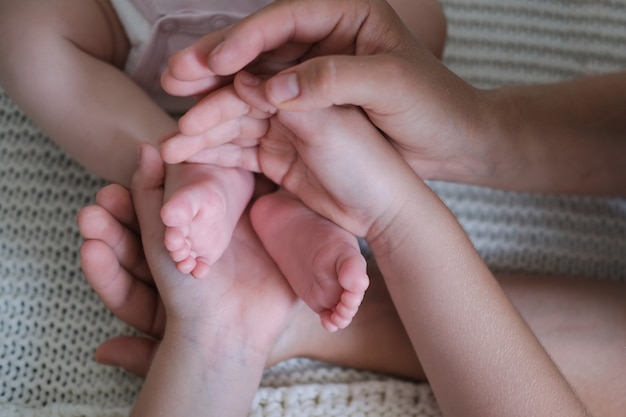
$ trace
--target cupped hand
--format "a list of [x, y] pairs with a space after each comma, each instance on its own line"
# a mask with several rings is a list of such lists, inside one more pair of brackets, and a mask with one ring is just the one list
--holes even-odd
[[[214, 336], [217, 330], [224, 339], [246, 340], [246, 346], [263, 354], [267, 354], [275, 340], [286, 325], [297, 300], [288, 284], [266, 252], [251, 228], [247, 212], [239, 222], [228, 250], [212, 269], [209, 277], [199, 280], [178, 272], [162, 244], [164, 228], [158, 215], [163, 199], [163, 166], [156, 150], [147, 145], [142, 148], [141, 168], [133, 180], [132, 204], [128, 191], [114, 185], [100, 192], [98, 205], [84, 208], [79, 215], [79, 227], [86, 240], [81, 250], [81, 263], [86, 277], [106, 305], [123, 320], [147, 335], [151, 339], [117, 338], [104, 344], [98, 351], [99, 359], [106, 363], [114, 363], [143, 375], [149, 366], [149, 358], [156, 347], [156, 341], [163, 335], [165, 326], [174, 326], [190, 331], [200, 339]], [[109, 227], [103, 230], [96, 225], [105, 219]], [[141, 235], [137, 233], [137, 218]], [[132, 253], [135, 259], [130, 259], [127, 253]]]
[[[320, 1], [294, 0], [276, 2], [227, 29], [207, 35], [192, 46], [174, 56], [162, 79], [164, 88], [174, 95], [205, 94], [207, 80], [234, 74], [245, 68], [251, 72], [263, 62], [274, 61], [294, 64], [276, 74], [269, 74], [265, 95], [272, 107], [265, 110], [306, 111], [349, 104], [361, 107], [372, 121], [387, 137], [416, 172], [423, 178], [472, 181], [472, 177], [487, 174], [489, 162], [487, 140], [493, 136], [489, 105], [483, 94], [456, 76], [413, 36], [386, 2], [377, 0]], [[177, 148], [176, 143], [215, 129], [216, 120], [206, 115], [211, 113], [210, 96], [200, 102], [179, 120], [180, 134], [173, 138], [164, 157]]]
[[[373, 226], [383, 227], [387, 219], [402, 206], [417, 177], [358, 107], [350, 106], [336, 106], [304, 112], [271, 111], [263, 91], [265, 81], [249, 73], [242, 72], [234, 79], [234, 88], [227, 89], [231, 96], [228, 101], [239, 100], [246, 103], [251, 112], [266, 120], [267, 128], [262, 136], [244, 145], [233, 142], [203, 150], [191, 157], [190, 161], [245, 169], [262, 173], [297, 197], [309, 208], [357, 236], [367, 236]], [[219, 108], [223, 102], [224, 94], [220, 94], [207, 101], [214, 108]]]

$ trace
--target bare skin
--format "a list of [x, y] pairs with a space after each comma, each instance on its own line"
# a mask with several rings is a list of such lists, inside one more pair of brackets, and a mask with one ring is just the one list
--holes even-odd
[[[399, 312], [403, 319], [405, 325], [410, 324], [412, 325], [408, 327], [412, 333], [413, 332], [410, 338], [411, 342], [414, 347], [418, 347], [423, 345], [432, 347], [431, 340], [422, 340], [425, 339], [431, 339], [431, 336], [436, 338], [442, 336], [438, 331], [433, 334], [428, 334], [429, 337], [420, 339], [414, 332], [414, 326], [420, 326], [420, 322], [424, 316], [419, 314], [407, 315], [407, 307], [409, 308], [408, 312], [413, 311], [413, 307], [418, 310], [422, 308], [422, 304], [429, 308], [433, 308], [438, 312], [437, 317], [441, 326], [441, 320], [445, 317], [449, 316], [449, 312], [439, 304], [433, 305], [431, 300], [422, 298], [420, 302], [411, 304], [404, 295], [402, 291], [398, 292], [398, 285], [400, 288], [407, 283], [400, 280], [398, 280], [398, 276], [390, 282], [397, 288], [388, 287], [395, 292], [393, 298]], [[529, 369], [536, 368], [534, 369], [540, 373], [534, 375], [538, 375], [547, 376], [544, 372], [546, 369], [553, 377], [555, 369], [549, 365], [549, 361], [545, 362], [545, 357], [543, 357], [541, 366], [537, 370], [538, 363], [534, 360], [525, 360], [519, 361], [513, 360], [509, 361], [509, 366], [502, 364], [505, 368], [499, 368], [507, 374], [510, 375], [509, 371], [520, 372], [522, 373], [517, 375], [524, 375]], [[452, 308], [455, 310], [462, 307], [465, 303], [467, 296], [473, 293], [472, 296], [478, 295], [474, 291], [475, 288], [468, 287], [464, 282], [456, 280], [453, 276], [447, 277], [452, 280], [456, 285], [452, 287], [448, 286], [444, 295], [436, 290], [436, 286], [440, 284], [435, 279], [430, 283], [435, 285], [435, 288], [426, 281], [422, 281], [421, 285], [426, 285], [426, 289], [430, 291], [435, 291], [440, 296], [445, 296], [445, 294], [458, 293], [458, 285], [462, 286], [461, 288], [469, 291], [457, 299], [458, 303], [448, 304], [447, 309]], [[467, 321], [468, 316], [456, 316], [457, 321], [461, 317], [466, 325], [465, 329], [470, 328], [477, 328], [482, 330], [473, 336], [470, 334], [465, 333], [466, 337], [475, 342], [478, 341], [480, 345], [481, 340], [483, 348], [492, 348], [494, 345], [485, 344], [482, 336], [484, 335], [483, 331], [486, 331], [488, 335], [492, 337], [497, 335], [500, 332], [492, 333], [489, 328], [484, 328], [482, 320], [476, 321]], [[445, 384], [441, 386], [441, 380], [437, 381], [439, 377], [436, 373], [428, 372], [424, 372], [429, 375], [429, 380], [433, 385], [436, 392], [441, 392], [446, 393], [448, 387]], [[385, 254], [384, 246], [380, 247], [383, 242], [374, 239], [378, 246], [379, 254], [381, 249], [383, 250], [382, 262], [385, 264], [380, 266], [388, 271], [394, 271], [394, 265], [389, 263], [391, 254]], [[437, 363], [437, 355], [439, 354], [437, 349], [428, 351], [428, 348], [425, 352], [422, 350], [423, 355], [420, 355], [423, 361], [422, 362], [425, 366], [434, 359]], [[429, 246], [432, 246], [434, 241], [432, 238], [425, 243], [429, 243], [425, 247], [424, 242], [419, 243], [420, 233], [417, 233], [418, 236], [411, 236], [412, 240], [417, 238], [419, 240], [412, 243], [418, 244], [421, 249], [428, 253]], [[508, 325], [506, 329], [499, 329], [503, 332], [508, 335], [513, 337], [517, 341], [513, 344], [508, 344], [509, 348], [516, 349], [519, 345], [517, 342], [523, 342], [523, 340], [508, 332]], [[623, 302], [618, 299], [618, 308], [611, 313], [616, 313], [618, 317], [623, 317]], [[459, 328], [456, 321], [443, 320], [447, 323], [446, 326], [450, 326], [458, 331], [463, 332], [465, 328]], [[473, 284], [479, 284], [482, 288], [491, 292], [495, 290], [494, 294], [497, 294], [497, 289], [490, 285], [486, 287], [482, 285], [486, 282], [482, 282], [473, 281]], [[506, 406], [506, 402], [508, 401], [508, 396], [499, 396], [491, 398], [495, 401], [504, 401], [500, 406]], [[483, 383], [487, 381], [478, 377], [473, 372], [469, 374], [472, 378], [473, 383]], [[452, 342], [452, 345], [447, 345], [452, 347], [461, 348], [465, 351], [466, 346], [464, 342], [462, 346], [458, 346], [458, 339], [455, 346], [455, 338], [447, 341], [446, 343]], [[421, 196], [426, 198], [426, 200], [414, 201], [413, 204], [417, 203], [422, 204], [432, 200], [428, 196], [428, 192]], [[585, 358], [591, 358], [592, 360], [595, 358], [594, 351], [585, 351]], [[622, 352], [623, 346], [623, 339], [617, 342], [618, 350], [613, 350], [616, 352]], [[431, 273], [422, 274], [422, 279], [436, 274], [434, 269], [430, 269]], [[489, 303], [481, 303], [479, 310], [490, 309]], [[481, 374], [486, 369], [481, 366], [472, 368], [477, 371], [477, 374]], [[576, 404], [575, 400], [574, 403], [570, 402], [570, 405], [576, 408], [577, 412], [585, 414]], [[557, 400], [557, 404], [551, 403], [557, 407], [553, 409], [554, 411], [563, 412]], [[620, 319], [616, 325], [623, 330], [623, 319]], [[583, 397], [586, 397], [582, 393], [581, 387], [577, 386], [573, 381], [575, 387]], [[435, 234], [430, 233], [427, 235], [436, 240], [440, 238]], [[454, 242], [462, 246], [466, 246], [466, 242], [460, 240]], [[533, 383], [525, 385], [529, 388], [533, 388], [536, 380], [532, 378]], [[482, 268], [479, 273], [479, 274], [487, 277], [488, 274]], [[542, 393], [538, 393], [534, 395], [530, 398], [536, 399], [540, 398]], [[567, 312], [571, 314], [565, 314], [564, 320], [572, 317], [571, 310]], [[566, 394], [567, 398], [572, 398], [570, 393], [567, 391], [561, 391], [562, 394]], [[558, 352], [550, 352], [552, 357], [558, 358], [559, 356]], [[591, 406], [595, 403], [592, 401], [587, 401], [594, 412], [595, 412], [595, 406]], [[457, 245], [447, 245], [446, 247], [454, 251]], [[447, 367], [449, 364], [439, 361], [440, 367]], [[437, 259], [437, 256], [426, 256], [426, 260]], [[501, 360], [502, 358], [491, 355], [487, 355], [489, 358]], [[428, 208], [438, 210], [436, 206], [431, 206], [427, 207], [417, 207], [424, 209]], [[541, 399], [550, 402], [553, 397], [549, 395], [548, 397]], [[567, 366], [560, 364], [557, 359], [557, 364], [563, 369], [567, 369]], [[522, 304], [516, 302], [519, 311], [524, 309], [521, 307]], [[479, 350], [474, 352], [474, 354], [480, 355], [485, 353]], [[441, 224], [447, 228], [454, 225], [451, 223], [446, 224]], [[506, 311], [508, 316], [513, 312], [507, 307]], [[501, 304], [504, 301], [498, 296], [497, 302]], [[458, 381], [448, 378], [447, 381], [455, 383]], [[460, 258], [466, 261], [471, 259], [464, 256]], [[333, 3], [334, 6], [342, 6], [345, 4]], [[307, 2], [301, 2], [300, 5], [308, 6]], [[564, 384], [556, 383], [559, 387], [564, 388]], [[587, 297], [592, 291], [587, 291], [584, 295]], [[410, 217], [404, 220], [411, 222], [412, 218]], [[423, 231], [429, 232], [428, 225], [425, 225], [427, 228]], [[436, 342], [435, 346], [441, 349], [440, 345]], [[424, 271], [419, 264], [417, 265], [423, 273]], [[527, 406], [532, 405], [527, 403], [519, 405]], [[491, 302], [496, 302], [495, 298], [491, 298]], [[519, 322], [515, 322], [515, 327], [519, 326]], [[492, 392], [489, 390], [484, 390], [480, 392]], [[610, 405], [616, 404], [614, 402], [609, 401]], [[534, 374], [531, 372], [531, 374], [526, 374], [526, 376], [530, 376]], [[443, 399], [444, 396], [438, 396], [439, 399]], [[450, 400], [451, 399], [445, 395], [446, 400]], [[598, 409], [597, 413], [601, 413], [603, 411]], [[533, 320], [528, 319], [529, 325]], [[411, 209], [410, 213], [415, 213], [415, 211]], [[615, 381], [611, 379], [610, 383], [615, 383]], [[449, 218], [443, 223], [447, 223], [450, 219]], [[475, 266], [474, 261], [469, 262]], [[294, 16], [293, 11], [290, 11], [292, 16]], [[623, 338], [623, 333], [618, 337]], [[601, 386], [605, 387], [605, 383], [598, 386]], [[462, 397], [463, 392], [458, 392]], [[474, 310], [478, 304], [474, 304]], [[531, 330], [535, 330], [531, 324]], [[569, 411], [566, 415], [572, 415]], [[536, 346], [530, 348], [535, 349], [538, 347]], [[402, 249], [399, 245], [395, 247]], [[475, 336], [479, 338], [480, 340], [476, 340]], [[407, 236], [401, 233], [400, 236]], [[557, 327], [560, 327], [559, 324], [557, 321]], [[494, 388], [499, 389], [499, 385]], [[511, 353], [509, 352], [499, 352], [502, 353]], [[610, 316], [615, 318], [614, 314]], [[440, 339], [441, 343], [445, 341]], [[401, 222], [402, 225], [407, 223]], [[538, 330], [536, 333], [541, 334]], [[421, 212], [425, 210], [417, 210]], [[455, 258], [447, 258], [451, 260]], [[464, 262], [463, 265], [468, 266]], [[428, 267], [425, 271], [429, 271]], [[509, 297], [514, 298], [510, 294]], [[549, 303], [553, 303], [551, 299]], [[499, 346], [499, 344], [495, 344], [495, 346]], [[363, 348], [361, 344], [359, 348]], [[539, 353], [536, 349], [535, 353]], [[502, 382], [506, 382], [505, 378]], [[556, 386], [552, 386], [552, 388], [556, 388]], [[468, 401], [472, 401], [471, 397]], [[454, 405], [454, 401], [452, 401], [452, 405]], [[622, 407], [620, 403], [618, 407]], [[612, 334], [610, 339], [613, 339]], [[410, 259], [408, 257], [404, 260]], [[470, 317], [474, 316], [472, 313]], [[419, 192], [422, 193], [423, 189]], [[515, 156], [515, 153], [511, 154]], [[423, 227], [423, 224], [419, 227]], [[450, 228], [445, 230], [451, 230]], [[532, 307], [536, 309], [536, 306]], [[402, 310], [399, 310], [401, 306]], [[507, 340], [510, 340], [507, 336]], [[464, 369], [468, 369], [465, 366]], [[488, 381], [491, 378], [487, 378]], [[620, 386], [620, 392], [622, 389]], [[541, 406], [540, 409], [544, 409]], [[435, 357], [432, 356], [434, 353]], [[429, 214], [430, 210], [428, 210]], [[465, 362], [466, 366], [467, 362]], [[519, 390], [515, 392], [519, 392]], [[416, 295], [420, 294], [413, 294]]]
[[192, 273], [197, 278], [207, 277], [210, 266], [214, 264], [229, 245], [234, 228], [252, 195], [253, 179], [249, 172], [235, 169], [225, 169], [220, 167], [202, 164], [179, 164], [176, 169], [176, 175], [168, 177], [168, 190], [175, 190], [171, 195], [165, 194], [165, 203], [161, 211], [161, 218], [167, 227], [165, 235], [165, 245], [181, 273]]
[[[124, 30], [110, 2], [105, 0], [91, 0], [79, 2], [60, 0], [48, 2], [5, 0], [0, 3], [0, 15], [3, 37], [0, 43], [1, 54], [11, 59], [3, 59], [0, 68], [0, 81], [14, 101], [60, 146], [71, 156], [90, 171], [107, 180], [129, 186], [131, 177], [137, 166], [137, 146], [146, 141], [157, 146], [160, 139], [177, 128], [176, 121], [159, 106], [128, 76], [122, 72], [130, 46]], [[224, 250], [223, 235], [228, 242], [232, 231], [227, 228], [235, 222], [246, 204], [245, 197], [251, 194], [251, 176], [247, 174], [249, 178], [232, 189], [241, 198], [232, 198], [239, 204], [224, 212], [224, 229], [216, 240], [216, 252]], [[184, 176], [178, 173], [179, 166], [172, 166], [168, 171], [168, 180], [180, 187], [184, 186]], [[231, 183], [239, 178], [227, 178], [227, 172], [215, 171], [216, 184]], [[169, 189], [168, 196], [177, 195], [173, 184]], [[181, 265], [185, 269], [196, 260], [191, 259]], [[23, 36], [25, 29], [33, 36]], [[208, 255], [214, 258], [218, 255], [209, 251]], [[69, 121], [67, 115], [75, 115]]]
[[[474, 88], [449, 70], [426, 48], [403, 28], [400, 18], [384, 8], [371, 7], [376, 1], [364, 1], [355, 18], [354, 8], [331, 5], [321, 13], [312, 13], [313, 5], [302, 2], [267, 9], [224, 33], [207, 35], [191, 47], [173, 57], [163, 79], [164, 86], [170, 91], [192, 95], [217, 78], [238, 73], [249, 64], [293, 44], [317, 45], [318, 54], [278, 73], [267, 81], [266, 95], [274, 110], [307, 111], [334, 105], [356, 105], [366, 112], [371, 121], [384, 132], [415, 171], [423, 178], [475, 184], [508, 190], [622, 196], [626, 195], [626, 143], [623, 139], [626, 123], [622, 110], [626, 105], [626, 72], [593, 75], [547, 84], [497, 87], [485, 90]], [[191, 109], [186, 122], [202, 131], [202, 120]], [[285, 22], [283, 26], [271, 25], [278, 18]], [[250, 38], [252, 32], [263, 36]]]
[[[602, 116], [623, 107], [624, 74], [605, 75], [547, 86], [515, 87], [481, 91], [470, 86], [442, 65], [430, 51], [401, 29], [400, 19], [382, 8], [363, 7], [364, 13], [349, 26], [354, 10], [349, 8], [316, 15], [308, 3], [297, 3], [292, 10], [278, 6], [265, 10], [224, 33], [208, 35], [172, 59], [163, 81], [169, 90], [191, 93], [213, 79], [239, 71], [252, 61], [276, 54], [293, 43], [306, 43], [321, 56], [304, 55], [301, 62], [264, 81], [264, 90], [256, 97], [247, 93], [244, 80], [250, 81], [252, 75], [239, 72], [235, 77], [235, 90], [253, 107], [269, 114], [308, 111], [335, 105], [357, 104], [386, 135], [413, 170], [425, 178], [467, 182], [516, 190], [571, 192], [623, 195], [625, 190], [623, 183], [624, 152], [613, 152], [623, 147], [624, 118]], [[254, 143], [232, 148], [232, 143], [209, 152], [197, 151], [189, 160], [217, 163], [265, 172], [268, 164], [258, 160]], [[201, 115], [220, 100], [208, 100], [185, 115], [184, 123], [198, 130], [216, 128], [202, 120]], [[287, 30], [270, 25], [276, 18], [290, 23]], [[266, 244], [276, 238], [259, 228], [259, 235]], [[264, 34], [263, 43], [252, 37], [253, 32]], [[170, 139], [170, 147], [185, 137], [180, 135]], [[274, 258], [281, 259], [281, 251], [270, 249]], [[354, 45], [345, 48], [346, 38], [353, 39]], [[357, 56], [346, 56], [344, 48]], [[301, 19], [299, 14], [318, 18]], [[389, 79], [398, 82], [393, 89]], [[307, 204], [317, 204], [310, 197]], [[223, 40], [221, 48], [213, 50]], [[381, 90], [380, 85], [391, 86]]]
[[[626, 380], [621, 371], [626, 365], [623, 348], [626, 344], [626, 289], [623, 284], [608, 281], [579, 279], [571, 277], [510, 275], [499, 277], [499, 282], [536, 335], [594, 415], [600, 417], [619, 417], [626, 403], [623, 393], [626, 388]], [[122, 367], [141, 376], [146, 376], [153, 354], [163, 333], [165, 317], [157, 290], [151, 282], [137, 233], [136, 219], [127, 191], [119, 189], [103, 189], [98, 195], [97, 206], [86, 207], [79, 215], [79, 225], [86, 240], [81, 250], [81, 260], [87, 279], [105, 303], [118, 317], [151, 338], [127, 337], [114, 338], [102, 344], [96, 354], [96, 359], [103, 363]], [[425, 376], [376, 267], [373, 263], [369, 270], [371, 286], [351, 326], [332, 335], [321, 328], [317, 316], [303, 304], [297, 308], [269, 354], [267, 366], [295, 357], [307, 357], [345, 366], [385, 373], [417, 381], [425, 381]]]
[[[402, 160], [400, 156], [357, 109], [342, 107], [302, 113], [281, 112], [271, 119], [270, 128], [261, 144], [259, 159], [267, 175], [293, 192], [307, 204], [353, 233], [366, 236], [383, 272], [387, 271], [391, 298], [406, 329], [411, 343], [436, 394], [444, 415], [455, 415], [462, 410], [471, 409], [474, 415], [498, 415], [516, 413], [535, 413], [541, 410], [563, 416], [588, 415], [585, 407], [477, 254], [460, 226], [445, 206]], [[429, 221], [425, 221], [414, 213], [428, 213]], [[477, 392], [490, 393], [486, 396], [476, 396]], [[141, 228], [144, 235], [151, 231]]]
[[[131, 177], [137, 166], [137, 145], [147, 142], [157, 146], [160, 140], [178, 129], [176, 121], [160, 107], [129, 77], [122, 71], [130, 46], [123, 28], [109, 0], [88, 0], [82, 1], [58, 0], [42, 3], [36, 0], [1, 0], [0, 5], [0, 54], [5, 58], [0, 61], [0, 82], [11, 97], [53, 140], [88, 170], [110, 181], [129, 187]], [[252, 174], [236, 170], [212, 169], [195, 164], [174, 164], [169, 166], [166, 184], [166, 204], [161, 217], [168, 227], [165, 243], [181, 272], [190, 272], [197, 277], [207, 276], [210, 265], [219, 258], [230, 242], [233, 230], [253, 191]], [[223, 140], [244, 140], [248, 137], [257, 137], [260, 126], [253, 118], [218, 133]], [[302, 269], [319, 250], [313, 241], [311, 247], [302, 248], [303, 252], [293, 253], [294, 259], [304, 259]], [[287, 242], [299, 234], [299, 229], [289, 229], [280, 231]], [[337, 248], [337, 258], [351, 256]], [[345, 231], [336, 227], [336, 234], [343, 238]], [[364, 266], [360, 272], [366, 279]], [[33, 36], [23, 36], [26, 30]]]
[[[366, 263], [361, 254], [358, 243], [352, 234], [346, 231], [343, 235], [337, 232], [334, 223], [315, 215], [288, 192], [280, 190], [276, 192], [262, 197], [254, 203], [251, 209], [251, 221], [266, 250], [278, 264], [297, 295], [320, 317], [322, 325], [325, 329], [332, 332], [346, 328], [356, 314], [370, 281], [362, 272], [366, 267]], [[312, 255], [305, 260], [311, 263], [303, 268], [301, 259], [295, 259], [286, 252], [286, 246], [294, 247], [298, 250]], [[301, 232], [287, 243], [284, 237], [290, 228]], [[316, 242], [313, 253], [309, 252], [312, 246], [311, 242]]]
[[[136, 209], [146, 261], [153, 274], [154, 284], [163, 296], [162, 301], [151, 306], [154, 310], [167, 313], [163, 335], [137, 400], [131, 412], [131, 416], [178, 415], [194, 416], [207, 415], [238, 416], [247, 414], [250, 402], [256, 391], [269, 350], [299, 302], [269, 256], [261, 248], [245, 215], [236, 226], [232, 241], [221, 258], [213, 265], [207, 279], [195, 280], [179, 272], [163, 245], [165, 227], [158, 216], [163, 199], [164, 168], [157, 151], [147, 144], [142, 148], [139, 168], [132, 181], [132, 206]], [[258, 326], [255, 319], [262, 316], [272, 325]], [[141, 288], [135, 287], [133, 297], [142, 296]], [[124, 274], [118, 274], [116, 282], [124, 284]]]
[[[356, 313], [368, 284], [366, 275], [358, 265], [363, 263], [353, 253], [356, 248], [355, 238], [343, 237], [339, 230], [334, 238], [325, 240], [328, 245], [319, 245], [320, 240], [307, 239], [305, 234], [297, 235], [289, 230], [311, 230], [310, 225], [294, 226], [305, 217], [298, 215], [297, 199], [286, 199], [279, 196], [268, 196], [258, 203], [258, 208], [271, 206], [276, 212], [281, 212], [281, 218], [271, 222], [266, 215], [262, 223], [252, 220], [256, 230], [268, 251], [276, 261], [298, 295], [320, 316], [323, 325], [329, 332], [346, 327]], [[237, 100], [230, 86], [222, 90], [212, 91], [192, 108], [179, 122], [180, 132], [161, 144], [161, 152], [166, 162], [178, 162], [183, 161], [203, 163], [208, 161], [197, 156], [204, 149], [219, 146], [229, 141], [227, 136], [220, 137], [220, 133], [236, 126], [246, 126], [257, 120], [255, 126], [262, 132], [260, 121], [264, 119], [265, 109]], [[445, 20], [441, 8], [436, 2], [424, 1], [417, 5], [395, 0], [391, 5], [403, 12], [404, 21], [416, 38], [420, 40], [434, 59], [442, 55], [446, 34]], [[308, 254], [304, 259], [304, 264], [313, 266], [314, 273], [308, 272], [298, 263], [299, 259], [291, 256], [294, 247], [300, 248], [299, 252]], [[230, 145], [251, 146], [257, 143], [256, 138], [248, 137], [245, 141], [238, 139], [230, 141]], [[275, 63], [288, 58], [294, 52], [287, 48], [288, 53], [284, 59], [281, 52], [274, 52], [271, 57]], [[321, 259], [328, 258], [333, 251], [339, 254], [334, 261], [329, 261], [322, 265]], [[341, 241], [350, 240], [343, 251], [333, 243]], [[340, 266], [347, 258], [350, 267], [344, 270]], [[221, 161], [211, 161], [216, 164], [229, 165]], [[184, 235], [190, 227], [186, 227], [179, 235]], [[183, 94], [182, 90], [176, 90], [176, 94]], [[217, 79], [211, 85], [220, 84]], [[234, 155], [228, 158], [246, 157]], [[290, 201], [294, 204], [281, 204]], [[296, 270], [305, 271], [298, 274]]]
[[[170, 230], [168, 234], [173, 237], [165, 242], [172, 253], [173, 259], [178, 260], [187, 255], [180, 264], [193, 265], [198, 261], [196, 254], [206, 254], [208, 247], [216, 247], [215, 243], [209, 244], [193, 234], [192, 229], [205, 230], [214, 229], [216, 222], [208, 222], [211, 213], [223, 206], [210, 195], [224, 194], [218, 190], [205, 198], [201, 193], [189, 192], [196, 197], [184, 196], [168, 201], [163, 210], [163, 220]], [[175, 163], [189, 160], [188, 156], [203, 148], [230, 141], [243, 145], [263, 128], [256, 118], [247, 116], [239, 118], [237, 123], [225, 123], [214, 129], [197, 131], [194, 123], [189, 123], [190, 115], [184, 115], [178, 126], [185, 135], [176, 135], [174, 141], [170, 140], [161, 145], [162, 156], [166, 162]], [[438, 57], [442, 56], [446, 35], [446, 25], [442, 10], [437, 2], [427, 0], [416, 4], [399, 0], [395, 0], [389, 3], [403, 15], [404, 21], [433, 54]], [[355, 300], [347, 309], [336, 295], [342, 287], [336, 284], [330, 288], [330, 282], [325, 274], [314, 278], [319, 282], [325, 282], [330, 290], [325, 298], [311, 302], [316, 305], [334, 306], [320, 311], [322, 321], [329, 331], [345, 327], [353, 314], [348, 311], [354, 309]], [[211, 121], [217, 124], [233, 116], [222, 114], [221, 109], [203, 105], [204, 99], [195, 106], [194, 114], [206, 121]], [[304, 264], [317, 263], [309, 254], [316, 254], [323, 250], [331, 250], [332, 246], [321, 247], [313, 245], [307, 248], [303, 247], [298, 256], [305, 259]], [[281, 228], [280, 233], [284, 246], [291, 246], [290, 242], [298, 239], [293, 229]], [[293, 271], [293, 257], [288, 261], [282, 256], [277, 261], [281, 269]], [[198, 275], [215, 256], [204, 256], [203, 263], [193, 275]], [[299, 217], [283, 209], [283, 215], [289, 217], [293, 226]], [[350, 253], [338, 253], [336, 262], [343, 258], [351, 258]], [[276, 236], [279, 230], [270, 230], [266, 225], [263, 231]], [[334, 281], [345, 281], [349, 279], [338, 275]], [[353, 287], [344, 288], [347, 298]], [[365, 281], [365, 273], [360, 271], [361, 281]], [[342, 232], [337, 230], [337, 239], [341, 240]], [[331, 264], [318, 267], [328, 270]], [[289, 248], [281, 247], [280, 253]], [[206, 206], [207, 214], [201, 213]], [[305, 223], [301, 229], [309, 228]], [[300, 275], [308, 275], [305, 270]], [[248, 112], [247, 108], [239, 111]], [[183, 267], [181, 271], [189, 270]], [[191, 191], [190, 186], [186, 190]]]

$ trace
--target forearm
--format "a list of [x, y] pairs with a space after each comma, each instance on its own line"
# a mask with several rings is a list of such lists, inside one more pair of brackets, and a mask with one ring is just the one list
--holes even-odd
[[435, 392], [444, 415], [487, 416], [520, 415], [585, 416], [585, 411], [572, 390], [503, 292], [457, 222], [440, 200], [422, 183], [417, 182], [415, 196], [407, 200], [405, 207], [395, 216], [393, 222], [379, 234], [368, 239], [396, 307], [426, 374]]
[[472, 182], [498, 188], [526, 191], [618, 196], [626, 196], [626, 72], [615, 74], [587, 77], [561, 83], [529, 86], [505, 87], [481, 92], [485, 103], [484, 111], [491, 116], [485, 118], [484, 128], [476, 132], [482, 136], [486, 147], [484, 169]]
[[266, 358], [259, 358], [257, 353], [248, 351], [241, 340], [235, 341], [230, 347], [226, 337], [216, 332], [211, 340], [200, 330], [194, 332], [173, 330], [171, 328], [166, 331], [165, 336], [159, 347], [132, 413], [132, 417], [149, 416], [222, 416], [227, 417], [246, 416], [249, 412], [252, 400], [258, 388]]

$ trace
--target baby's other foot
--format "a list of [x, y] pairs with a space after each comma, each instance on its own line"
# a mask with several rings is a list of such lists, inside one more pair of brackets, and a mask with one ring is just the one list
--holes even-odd
[[251, 196], [253, 188], [252, 174], [241, 170], [207, 165], [183, 163], [168, 167], [165, 189], [166, 201], [161, 212], [161, 217], [166, 227], [165, 238], [165, 245], [181, 273], [190, 273], [196, 278], [201, 278], [207, 275], [210, 266], [219, 259], [230, 242], [233, 231]]
[[349, 325], [357, 311], [369, 284], [366, 268], [366, 263], [360, 252], [357, 240], [353, 235], [312, 211], [284, 190], [265, 195], [254, 203], [251, 214], [253, 225], [265, 247], [283, 273], [297, 295], [314, 311], [319, 314], [323, 328], [331, 332], [342, 329]]

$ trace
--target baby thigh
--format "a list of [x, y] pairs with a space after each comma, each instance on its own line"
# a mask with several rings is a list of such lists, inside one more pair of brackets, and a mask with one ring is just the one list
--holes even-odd
[[3, 34], [0, 38], [0, 54], [8, 59], [0, 60], [0, 83], [10, 96], [45, 133], [79, 163], [93, 173], [108, 180], [128, 186], [136, 165], [136, 149], [139, 142], [151, 141], [155, 143], [164, 132], [174, 130], [176, 123], [125, 74], [118, 69], [124, 65], [128, 48], [128, 42], [119, 20], [110, 3], [104, 0], [48, 0], [44, 2], [36, 0], [13, 0], [0, 3], [0, 25]]
[[37, 0], [5, 0], [0, 2], [0, 25], [3, 35], [0, 39], [0, 51], [3, 56], [13, 59], [2, 59], [0, 76], [11, 75], [11, 67], [18, 66], [20, 59], [31, 54], [43, 55], [54, 54], [56, 50], [43, 47], [50, 42], [70, 42], [81, 50], [101, 60], [114, 64], [119, 67], [123, 66], [129, 47], [125, 33], [116, 13], [108, 0], [48, 0], [44, 2]]

